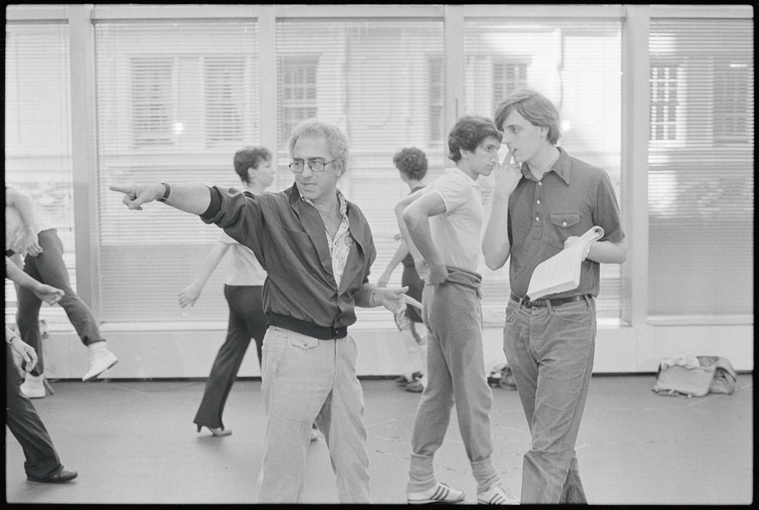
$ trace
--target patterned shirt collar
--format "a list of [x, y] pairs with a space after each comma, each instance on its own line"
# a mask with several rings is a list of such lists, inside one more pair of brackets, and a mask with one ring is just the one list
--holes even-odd
[[[350, 225], [347, 213], [347, 201], [340, 190], [336, 190], [337, 196], [340, 206], [340, 211], [342, 218], [341, 223], [333, 239], [331, 239], [325, 225], [325, 230], [331, 258], [334, 277], [339, 288], [353, 241], [349, 228]], [[301, 199], [305, 202], [315, 207], [312, 201], [303, 196], [301, 192]]]

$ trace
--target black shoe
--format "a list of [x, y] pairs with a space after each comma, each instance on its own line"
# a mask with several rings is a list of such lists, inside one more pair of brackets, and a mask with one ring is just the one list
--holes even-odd
[[77, 472], [67, 469], [66, 467], [61, 465], [57, 470], [43, 478], [37, 478], [27, 474], [27, 479], [31, 481], [37, 482], [48, 483], [64, 483], [74, 479], [78, 476]]

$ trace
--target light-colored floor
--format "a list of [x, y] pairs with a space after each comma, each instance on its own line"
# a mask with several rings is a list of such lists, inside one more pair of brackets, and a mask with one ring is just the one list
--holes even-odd
[[[53, 485], [25, 481], [22, 449], [6, 428], [6, 497], [8, 503], [110, 503], [123, 504], [224, 503], [255, 503], [255, 485], [263, 452], [264, 415], [258, 379], [237, 381], [227, 403], [224, 422], [234, 433], [224, 438], [211, 437], [207, 429], [198, 435], [192, 421], [203, 390], [204, 381], [109, 381], [92, 382], [52, 381], [55, 394], [34, 402], [56, 445], [64, 465], [79, 472], [79, 477], [69, 484]], [[594, 376], [576, 448], [586, 493], [591, 504], [750, 504], [753, 500], [753, 375], [740, 374], [738, 391], [732, 395], [710, 395], [700, 398], [666, 397], [653, 394], [654, 375]], [[400, 390], [391, 379], [362, 379], [365, 397], [372, 498], [375, 503], [404, 503], [410, 446], [410, 432], [419, 395]], [[508, 485], [519, 494], [523, 456], [531, 442], [516, 392], [494, 387], [494, 404], [491, 416], [496, 447], [494, 461]], [[434, 459], [438, 479], [464, 491], [468, 504], [476, 501], [475, 487], [454, 414], [445, 442]], [[337, 503], [334, 477], [323, 437], [311, 445], [303, 503]]]

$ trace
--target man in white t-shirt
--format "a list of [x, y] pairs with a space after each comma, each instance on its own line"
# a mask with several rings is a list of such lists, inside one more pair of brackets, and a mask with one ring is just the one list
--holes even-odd
[[449, 158], [457, 164], [428, 187], [408, 196], [395, 207], [402, 233], [414, 258], [417, 271], [425, 282], [423, 297], [423, 318], [428, 330], [428, 383], [422, 395], [416, 414], [412, 437], [412, 450], [407, 491], [409, 503], [456, 503], [464, 500], [464, 493], [437, 481], [433, 467], [433, 455], [443, 442], [450, 419], [451, 410], [455, 403], [460, 431], [478, 488], [478, 502], [486, 504], [509, 504], [518, 502], [505, 486], [492, 462], [493, 445], [489, 415], [492, 404], [492, 394], [485, 375], [482, 337], [481, 294], [480, 290], [481, 276], [477, 273], [483, 220], [480, 187], [475, 180], [481, 175], [488, 175], [499, 165], [498, 156], [502, 135], [488, 118], [468, 116], [459, 119], [449, 135]]
[[[107, 347], [106, 340], [101, 335], [98, 324], [90, 308], [72, 289], [67, 269], [63, 259], [63, 244], [51, 222], [40, 208], [36, 208], [29, 197], [10, 187], [6, 187], [6, 254], [30, 276], [41, 283], [63, 290], [65, 294], [59, 303], [64, 309], [69, 320], [89, 352], [89, 368], [82, 381], [92, 381], [119, 360]], [[20, 286], [18, 290], [17, 323], [20, 335], [24, 342], [34, 348], [38, 355], [38, 362], [35, 368], [26, 374], [21, 390], [29, 398], [41, 398], [45, 397], [42, 338], [39, 326], [39, 314], [42, 302], [31, 290]]]

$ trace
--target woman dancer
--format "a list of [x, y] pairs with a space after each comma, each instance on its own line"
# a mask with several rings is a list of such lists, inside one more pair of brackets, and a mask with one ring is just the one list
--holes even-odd
[[[410, 392], [422, 392], [426, 384], [426, 328], [423, 323], [419, 311], [413, 307], [407, 307], [406, 316], [396, 323], [402, 336], [406, 350], [407, 357], [405, 370], [396, 382]], [[425, 153], [416, 147], [402, 149], [394, 155], [393, 161], [400, 174], [401, 180], [408, 185], [411, 194], [425, 187], [423, 181], [427, 171], [427, 159]], [[399, 248], [378, 281], [378, 286], [385, 288], [393, 272], [399, 263], [403, 263], [402, 286], [409, 286], [407, 295], [421, 302], [424, 284], [417, 273], [414, 265], [414, 261], [404, 241], [398, 236], [401, 241]]]
[[[267, 320], [263, 310], [261, 293], [266, 274], [250, 249], [241, 245], [223, 232], [207, 257], [199, 274], [191, 284], [179, 293], [179, 306], [194, 305], [208, 279], [226, 253], [231, 249], [233, 257], [225, 283], [224, 293], [229, 306], [229, 319], [227, 336], [216, 357], [206, 384], [202, 400], [194, 420], [199, 433], [204, 425], [216, 436], [225, 436], [231, 434], [231, 430], [224, 427], [222, 416], [225, 404], [252, 337], [256, 342], [259, 364], [261, 364], [263, 340], [267, 329]], [[263, 147], [250, 147], [238, 150], [234, 157], [234, 167], [241, 180], [245, 190], [254, 193], [261, 193], [273, 183], [274, 171], [271, 167], [271, 153]]]

